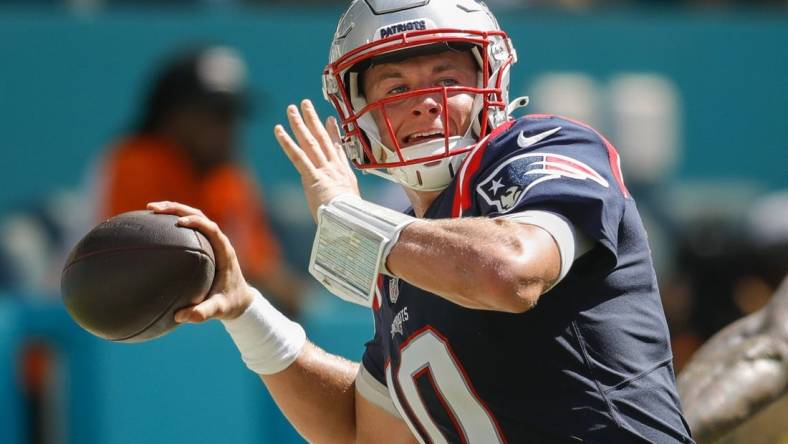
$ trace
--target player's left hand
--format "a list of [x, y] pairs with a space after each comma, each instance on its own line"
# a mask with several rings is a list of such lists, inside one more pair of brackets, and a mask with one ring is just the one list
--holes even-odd
[[320, 205], [327, 203], [334, 197], [341, 194], [349, 194], [359, 195], [357, 179], [340, 144], [339, 128], [335, 118], [329, 116], [324, 127], [312, 103], [306, 99], [301, 102], [301, 113], [295, 105], [290, 105], [287, 110], [289, 125], [295, 136], [295, 142], [281, 124], [274, 127], [275, 137], [301, 176], [302, 184], [310, 211], [314, 219]]

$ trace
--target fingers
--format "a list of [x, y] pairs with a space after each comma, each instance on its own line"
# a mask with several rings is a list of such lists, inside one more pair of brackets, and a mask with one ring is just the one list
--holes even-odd
[[339, 127], [336, 118], [332, 116], [330, 116], [326, 119], [325, 126], [332, 143], [336, 145], [341, 143], [341, 137]]
[[294, 104], [287, 107], [287, 116], [290, 127], [299, 145], [302, 149], [312, 161], [317, 166], [324, 164], [327, 160], [323, 151], [320, 140], [318, 140], [317, 135], [313, 133], [307, 125], [298, 109]]
[[326, 130], [326, 128], [321, 122], [313, 103], [310, 100], [306, 99], [301, 102], [301, 110], [303, 114], [303, 119], [309, 130], [319, 143], [319, 147], [324, 156], [328, 159], [332, 159], [336, 157], [336, 153], [333, 141]]
[[[318, 168], [325, 164], [338, 158], [337, 144], [340, 140], [340, 135], [336, 120], [332, 118], [330, 124], [323, 125], [312, 102], [306, 99], [301, 102], [301, 113], [295, 105], [290, 105], [287, 109], [287, 118], [295, 140], [290, 135], [280, 124], [274, 128], [275, 137], [284, 150], [286, 154], [302, 175], [313, 167]], [[326, 129], [329, 125], [334, 127]]]
[[274, 135], [280, 145], [288, 158], [302, 176], [314, 176], [315, 172], [315, 167], [312, 161], [303, 150], [289, 135], [282, 125], [276, 125], [274, 128]]
[[335, 117], [331, 116], [327, 118], [325, 125], [329, 136], [333, 144], [334, 150], [339, 158], [344, 161], [346, 161], [346, 156], [341, 144], [341, 135], [338, 123]]
[[178, 219], [178, 225], [198, 230], [208, 239], [214, 251], [214, 255], [217, 260], [217, 267], [222, 268], [229, 262], [235, 259], [235, 251], [226, 235], [220, 229], [216, 223], [206, 218], [204, 215], [193, 214], [184, 216]]
[[161, 201], [146, 204], [148, 209], [161, 214], [170, 214], [179, 216], [178, 225], [198, 230], [209, 240], [216, 256], [223, 258], [225, 260], [231, 260], [235, 258], [235, 251], [226, 235], [221, 230], [216, 223], [207, 218], [201, 210], [177, 202]]
[[162, 201], [157, 202], [152, 202], [147, 204], [147, 209], [156, 212], [154, 213], [171, 214], [179, 216], [200, 216], [205, 217], [204, 213], [200, 210], [178, 202]]

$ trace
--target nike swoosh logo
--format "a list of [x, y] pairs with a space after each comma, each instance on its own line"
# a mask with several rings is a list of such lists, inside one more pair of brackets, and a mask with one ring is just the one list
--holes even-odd
[[518, 137], [517, 142], [518, 146], [522, 148], [526, 148], [533, 145], [538, 142], [556, 133], [562, 129], [562, 127], [557, 127], [550, 130], [545, 131], [541, 133], [528, 137], [526, 137], [522, 131], [520, 133]]

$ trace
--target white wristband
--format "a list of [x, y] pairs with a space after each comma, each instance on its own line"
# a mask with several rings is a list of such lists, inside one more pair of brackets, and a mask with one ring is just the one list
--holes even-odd
[[306, 336], [302, 327], [297, 323], [290, 320], [269, 303], [257, 290], [253, 288], [255, 293], [254, 300], [241, 316], [235, 319], [221, 321], [224, 325], [240, 352], [243, 360], [249, 369], [258, 374], [267, 375], [279, 372], [288, 367], [298, 356], [306, 341]]

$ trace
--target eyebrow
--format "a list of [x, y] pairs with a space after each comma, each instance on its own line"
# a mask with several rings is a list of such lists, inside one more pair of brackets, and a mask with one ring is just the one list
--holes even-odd
[[[399, 79], [404, 78], [400, 71], [395, 68], [391, 68], [387, 71], [383, 71], [375, 80], [378, 82], [389, 79]], [[458, 69], [455, 63], [448, 61], [438, 65], [434, 67], [431, 74], [437, 74], [455, 69]]]

